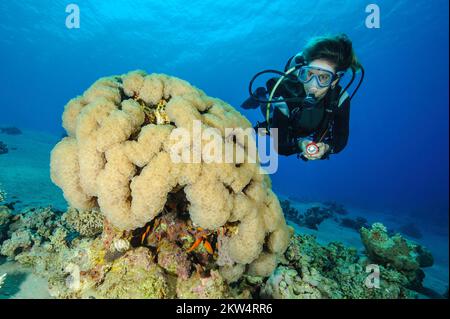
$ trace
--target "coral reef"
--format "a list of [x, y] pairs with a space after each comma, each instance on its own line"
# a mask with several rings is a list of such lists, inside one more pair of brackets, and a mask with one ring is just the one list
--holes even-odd
[[24, 250], [31, 248], [33, 244], [33, 239], [28, 232], [20, 230], [16, 231], [12, 234], [10, 239], [5, 240], [2, 244], [0, 252], [3, 255], [8, 257], [12, 259], [19, 253]]
[[[336, 221], [341, 220], [341, 224], [346, 227], [354, 228], [357, 225], [350, 225], [354, 222], [347, 218], [340, 219], [339, 215], [345, 215], [348, 213], [344, 206], [335, 202], [326, 202], [318, 206], [314, 206], [309, 208], [303, 213], [291, 206], [291, 202], [288, 200], [282, 200], [280, 204], [286, 218], [297, 224], [314, 230], [318, 230], [318, 226], [325, 220], [331, 218], [335, 219]], [[357, 222], [361, 222], [361, 220], [357, 220]]]
[[22, 132], [19, 128], [15, 127], [2, 127], [4, 128], [0, 128], [0, 133], [11, 135], [21, 135], [22, 133]]
[[343, 227], [350, 228], [355, 230], [359, 232], [359, 230], [363, 227], [368, 227], [367, 221], [368, 220], [362, 217], [357, 217], [355, 218], [342, 218], [340, 221], [340, 225]]
[[97, 210], [79, 210], [75, 208], [69, 208], [67, 212], [63, 216], [63, 221], [73, 230], [77, 232], [81, 235], [87, 237], [93, 237], [103, 232], [103, 226], [104, 216]]
[[1, 245], [4, 239], [8, 237], [7, 232], [8, 229], [13, 217], [11, 211], [8, 207], [4, 206], [0, 206], [0, 245]]
[[11, 211], [4, 206], [0, 206], [0, 228], [2, 237], [7, 239], [2, 242], [0, 246], [0, 253], [10, 259], [14, 259], [18, 255], [29, 250], [34, 246], [38, 246], [42, 242], [51, 239], [54, 232], [59, 231], [58, 227], [61, 225], [59, 212], [53, 212], [50, 207], [42, 208], [34, 208], [28, 209], [20, 214], [13, 215]]
[[176, 288], [178, 298], [187, 299], [212, 299], [229, 298], [230, 294], [229, 289], [224, 280], [217, 271], [211, 271], [209, 276], [203, 277], [197, 273], [189, 278], [188, 280], [178, 280]]
[[313, 286], [302, 280], [302, 279], [296, 270], [280, 265], [267, 281], [261, 290], [261, 298], [288, 299], [317, 299], [322, 298], [320, 291]]
[[289, 200], [285, 200], [280, 202], [283, 212], [286, 218], [301, 226], [316, 230], [318, 229], [318, 225], [326, 219], [333, 217], [332, 211], [327, 208], [318, 206], [311, 207], [307, 209], [305, 213], [301, 213], [296, 209], [292, 207]]
[[1, 185], [0, 183], [0, 202], [2, 202], [6, 200], [6, 193], [3, 189], [2, 191]]
[[39, 207], [37, 208], [28, 208], [23, 211], [19, 214], [16, 214], [13, 221], [9, 227], [8, 233], [12, 233], [24, 230], [30, 234], [31, 236], [36, 238], [36, 241], [41, 241], [44, 239], [48, 239], [58, 227], [61, 223], [60, 219], [62, 212], [56, 211], [49, 207]]
[[323, 203], [325, 207], [331, 211], [335, 214], [342, 215], [347, 215], [348, 213], [348, 212], [344, 206], [343, 204], [340, 204], [334, 201], [327, 201]]
[[402, 226], [398, 229], [398, 231], [405, 235], [409, 236], [416, 239], [420, 239], [422, 238], [422, 234], [419, 228], [413, 223], [409, 223]]
[[12, 213], [10, 209], [6, 206], [0, 206], [0, 227], [3, 226], [8, 227], [12, 217]]
[[329, 218], [333, 217], [333, 213], [328, 209], [323, 207], [316, 206], [310, 208], [306, 211], [298, 222], [300, 226], [304, 226], [311, 229], [317, 230], [319, 225], [325, 220]]
[[141, 247], [137, 249], [129, 251], [123, 256], [113, 262], [110, 271], [107, 272], [102, 283], [97, 289], [97, 294], [103, 298], [151, 299], [168, 297], [169, 291], [166, 275], [163, 270], [154, 263], [151, 254], [148, 249]]
[[434, 261], [431, 252], [424, 247], [404, 238], [399, 234], [390, 236], [385, 226], [379, 223], [374, 223], [370, 229], [361, 228], [361, 238], [366, 250], [367, 255], [373, 262], [389, 266], [405, 275], [408, 279], [408, 285], [418, 291], [422, 286], [422, 281], [425, 275], [421, 268], [433, 266]]
[[427, 249], [404, 238], [398, 234], [390, 237], [385, 226], [379, 223], [374, 223], [370, 229], [365, 228], [361, 229], [361, 238], [369, 257], [374, 261], [384, 264], [389, 264], [399, 270], [404, 270], [406, 271], [415, 270], [422, 267], [429, 267], [433, 265], [433, 258], [431, 254]]
[[[34, 268], [37, 273], [47, 278], [52, 296], [60, 298], [287, 298], [291, 299], [324, 298], [343, 299], [352, 298], [417, 298], [417, 292], [433, 296], [421, 283], [424, 277], [402, 267], [394, 260], [400, 260], [407, 255], [421, 266], [430, 265], [432, 258], [424, 248], [408, 242], [406, 246], [396, 244], [398, 240], [390, 237], [382, 224], [374, 224], [365, 237], [374, 236], [373, 252], [363, 256], [355, 249], [346, 247], [340, 243], [334, 242], [325, 246], [318, 244], [313, 235], [292, 235], [285, 253], [276, 257], [265, 250], [252, 264], [225, 264], [219, 267], [210, 261], [214, 260], [202, 243], [190, 252], [185, 250], [195, 238], [185, 241], [185, 246], [176, 244], [183, 238], [188, 238], [198, 231], [188, 227], [189, 220], [179, 220], [174, 212], [161, 215], [150, 228], [155, 229], [145, 235], [137, 231], [123, 233], [105, 220], [102, 235], [85, 236], [77, 232], [71, 233], [71, 226], [66, 223], [64, 214], [53, 212], [48, 208], [27, 209], [15, 218], [7, 217], [9, 239], [4, 242], [2, 253], [8, 253], [10, 258]], [[368, 284], [370, 271], [375, 264], [379, 273], [378, 287]], [[33, 222], [41, 212], [45, 217]]]
[[8, 147], [4, 142], [0, 141], [0, 155], [5, 154], [7, 154], [9, 151]]
[[362, 217], [348, 218], [350, 217], [340, 217], [348, 214], [348, 212], [343, 205], [335, 202], [325, 202], [317, 206], [313, 206], [309, 208], [303, 213], [291, 206], [291, 202], [288, 200], [284, 200], [280, 202], [283, 212], [287, 219], [301, 226], [309, 228], [309, 229], [318, 230], [318, 226], [325, 220], [331, 218], [338, 222], [341, 226], [353, 229], [359, 232], [359, 229], [363, 227], [368, 227], [367, 220]]
[[320, 246], [312, 235], [295, 235], [290, 244], [285, 254], [285, 265], [278, 266], [276, 270], [261, 287], [260, 294], [261, 298], [291, 298], [295, 299], [316, 298], [348, 299], [387, 298], [415, 298], [417, 294], [406, 287], [407, 278], [395, 270], [380, 266], [380, 288], [372, 287], [366, 284], [367, 276], [366, 267], [371, 264], [369, 260], [363, 256], [359, 256], [355, 249], [345, 247], [339, 243], [331, 243], [326, 246]]
[[170, 274], [178, 276], [181, 279], [188, 279], [190, 274], [191, 264], [187, 253], [181, 249], [178, 245], [165, 239], [163, 239], [158, 248], [158, 265], [159, 265]]
[[291, 202], [288, 200], [284, 200], [280, 201], [280, 203], [281, 206], [284, 214], [287, 219], [294, 221], [300, 220], [302, 218], [301, 214], [298, 210], [291, 206]]

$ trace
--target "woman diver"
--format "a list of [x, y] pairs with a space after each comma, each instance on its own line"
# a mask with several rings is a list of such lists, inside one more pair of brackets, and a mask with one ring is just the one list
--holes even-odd
[[[282, 155], [289, 155], [296, 154], [304, 160], [328, 159], [330, 154], [336, 154], [343, 150], [348, 141], [349, 131], [350, 102], [362, 83], [364, 76], [364, 69], [358, 61], [352, 46], [351, 40], [345, 35], [340, 35], [314, 38], [307, 45], [303, 51], [289, 59], [283, 72], [272, 70], [267, 70], [257, 73], [250, 82], [249, 89], [250, 97], [240, 106], [245, 109], [252, 109], [260, 107], [267, 120], [263, 123], [258, 123], [255, 128], [278, 128], [278, 141], [275, 141], [277, 152]], [[260, 87], [253, 91], [252, 86], [256, 78], [264, 73], [276, 73], [281, 77], [269, 79], [266, 84], [266, 88]], [[353, 82], [357, 71], [361, 71], [361, 78], [353, 94], [349, 96], [346, 91]], [[352, 78], [344, 89], [338, 84], [345, 73], [349, 68], [352, 72]]]

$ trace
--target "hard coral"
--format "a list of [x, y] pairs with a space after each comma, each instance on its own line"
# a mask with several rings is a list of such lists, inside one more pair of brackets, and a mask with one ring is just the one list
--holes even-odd
[[295, 208], [291, 206], [291, 202], [288, 200], [282, 200], [280, 202], [283, 212], [287, 219], [289, 219], [295, 222], [301, 219], [302, 216], [300, 212]]
[[4, 206], [0, 206], [0, 246], [3, 240], [3, 239], [7, 237], [7, 231], [9, 227], [9, 225], [12, 221], [13, 216], [11, 211], [8, 207]]
[[[295, 235], [292, 240], [285, 254], [286, 260], [286, 266], [279, 266], [266, 283], [261, 291], [262, 297], [290, 298], [303, 298], [307, 297], [340, 299], [345, 298], [365, 298], [413, 298], [417, 295], [409, 289], [409, 280], [403, 273], [391, 268], [379, 265], [380, 283], [379, 289], [365, 285], [368, 275], [366, 268], [372, 262], [364, 257], [358, 255], [356, 249], [348, 248], [339, 243], [331, 243], [326, 246], [319, 245], [314, 237], [309, 235]], [[296, 286], [303, 291], [309, 292], [306, 296], [302, 296], [294, 291]], [[290, 285], [279, 284], [287, 278]]]
[[323, 203], [326, 207], [327, 208], [333, 212], [333, 213], [341, 215], [345, 215], [349, 213], [348, 212], [344, 206], [344, 205], [338, 203], [333, 201], [329, 201]]
[[208, 276], [202, 276], [197, 273], [192, 276], [187, 280], [178, 280], [176, 289], [178, 298], [187, 299], [221, 299], [229, 297], [229, 289], [221, 275], [216, 271], [212, 271]]
[[317, 299], [322, 298], [320, 291], [316, 288], [303, 281], [296, 270], [283, 266], [279, 266], [276, 270], [266, 282], [261, 291], [261, 298], [288, 299]]
[[37, 208], [27, 208], [15, 217], [15, 221], [11, 224], [9, 228], [9, 232], [13, 232], [17, 230], [25, 230], [33, 234], [33, 235], [45, 238], [49, 238], [52, 234], [55, 229], [61, 224], [60, 217], [60, 213], [55, 211], [50, 207], [39, 207]]
[[153, 262], [152, 257], [148, 250], [144, 248], [140, 248], [128, 252], [121, 258], [114, 262], [111, 269], [106, 275], [104, 280], [98, 288], [98, 297], [103, 298], [120, 298], [133, 299], [164, 298], [169, 297], [169, 291], [166, 276], [162, 270]]
[[307, 210], [302, 217], [300, 221], [300, 225], [305, 226], [308, 228], [312, 229], [317, 230], [319, 225], [325, 220], [333, 216], [333, 213], [327, 208], [316, 206], [308, 209]]
[[0, 185], [0, 202], [5, 201], [6, 199], [6, 193], [5, 191], [1, 189], [1, 183]]
[[354, 218], [342, 218], [340, 221], [340, 225], [344, 227], [350, 228], [355, 230], [358, 231], [363, 227], [368, 227], [366, 218], [361, 217], [358, 217]]
[[[63, 191], [65, 197], [71, 206], [79, 210], [99, 209], [113, 226], [120, 230], [137, 232], [142, 238], [136, 242], [141, 245], [149, 232], [157, 233], [169, 240], [178, 237], [170, 235], [173, 228], [163, 229], [157, 226], [156, 217], [166, 214], [169, 206], [177, 206], [179, 202], [171, 200], [171, 194], [178, 192], [183, 194], [187, 204], [183, 212], [190, 222], [186, 227], [187, 235], [181, 240], [176, 240], [176, 244], [185, 249], [188, 243], [197, 244], [188, 250], [203, 249], [197, 256], [200, 261], [211, 260], [209, 254], [228, 256], [227, 264], [243, 265], [252, 263], [263, 253], [281, 256], [288, 244], [291, 231], [287, 228], [277, 196], [271, 191], [270, 179], [261, 173], [258, 159], [251, 156], [250, 151], [254, 146], [254, 141], [247, 133], [253, 131], [250, 122], [232, 107], [219, 99], [209, 97], [202, 91], [182, 80], [162, 74], [147, 74], [139, 70], [123, 75], [99, 79], [83, 95], [69, 101], [62, 116], [63, 124], [68, 136], [62, 139], [54, 148], [51, 155], [51, 178]], [[211, 129], [220, 141], [219, 149], [234, 149], [248, 156], [241, 162], [235, 153], [231, 162], [221, 161], [208, 161], [208, 153], [197, 147], [209, 142], [210, 137], [196, 131], [196, 122], [202, 130]], [[181, 150], [189, 150], [190, 162], [173, 162], [173, 156], [180, 156]], [[171, 136], [180, 130], [189, 133], [189, 139], [180, 143]], [[214, 245], [220, 233], [227, 238], [225, 246]], [[265, 269], [264, 273], [269, 274], [271, 269]], [[169, 225], [158, 219], [159, 224]]]
[[379, 223], [374, 223], [370, 229], [361, 228], [361, 238], [365, 247], [369, 259], [374, 262], [394, 269], [405, 277], [407, 282], [406, 286], [414, 290], [419, 291], [423, 289], [422, 283], [425, 276], [424, 272], [421, 268], [433, 266], [434, 261], [433, 256], [429, 250], [422, 246], [404, 238], [399, 234], [390, 236], [385, 226]]
[[23, 230], [21, 230], [13, 233], [10, 239], [5, 240], [2, 245], [0, 251], [1, 254], [8, 257], [9, 259], [13, 259], [16, 255], [24, 250], [31, 248], [33, 242], [31, 237], [29, 233]]
[[161, 244], [159, 245], [158, 254], [158, 264], [169, 273], [177, 276], [182, 279], [187, 279], [190, 274], [191, 263], [188, 258], [187, 253], [175, 244], [163, 239]]
[[104, 217], [99, 211], [95, 210], [80, 210], [73, 208], [69, 208], [67, 212], [63, 215], [63, 219], [73, 230], [77, 231], [80, 235], [88, 237], [92, 237], [101, 233], [103, 229], [103, 221]]
[[390, 237], [385, 226], [379, 223], [374, 223], [370, 229], [362, 228], [361, 231], [361, 238], [370, 259], [383, 264], [389, 264], [400, 271], [414, 271], [422, 267], [428, 267], [433, 265], [433, 258], [431, 254], [427, 249], [404, 238], [398, 234]]

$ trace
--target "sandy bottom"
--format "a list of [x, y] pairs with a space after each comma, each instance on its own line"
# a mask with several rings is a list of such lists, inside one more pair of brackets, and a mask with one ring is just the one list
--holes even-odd
[[[54, 145], [59, 141], [59, 137], [43, 133], [24, 131], [24, 134], [15, 136], [0, 134], [0, 140], [6, 143], [10, 149], [9, 154], [0, 155], [0, 183], [7, 192], [8, 201], [21, 201], [15, 204], [15, 210], [19, 211], [26, 207], [47, 206], [52, 205], [55, 209], [66, 210], [66, 203], [59, 188], [52, 184], [49, 175], [49, 166], [50, 152]], [[34, 274], [29, 270], [16, 263], [0, 259], [0, 274], [7, 273], [5, 284], [0, 290], [0, 299], [9, 298], [49, 298], [46, 281]], [[444, 293], [449, 284], [448, 229], [440, 230], [427, 229], [427, 231], [422, 231], [423, 239], [416, 241], [424, 245], [432, 251], [435, 261], [432, 267], [424, 269], [426, 274], [424, 285], [440, 294]], [[329, 219], [322, 223], [317, 231], [309, 229], [292, 224], [298, 233], [306, 233], [315, 235], [319, 243], [324, 244], [337, 240], [347, 246], [352, 246], [362, 252], [364, 248], [360, 239], [359, 233], [351, 229], [342, 227], [335, 220]], [[384, 223], [387, 227], [395, 229], [406, 223], [404, 216], [399, 221], [393, 213], [368, 211], [350, 207], [346, 207], [349, 212], [348, 217], [363, 216], [371, 223], [379, 221]], [[305, 203], [291, 201], [293, 206], [302, 212], [314, 205], [320, 205], [320, 203]], [[280, 196], [280, 200], [286, 197]]]
[[0, 274], [8, 273], [3, 286], [0, 290], [0, 299], [47, 299], [51, 298], [48, 292], [46, 280], [32, 273], [31, 270], [15, 262], [9, 262], [5, 260], [0, 260]]

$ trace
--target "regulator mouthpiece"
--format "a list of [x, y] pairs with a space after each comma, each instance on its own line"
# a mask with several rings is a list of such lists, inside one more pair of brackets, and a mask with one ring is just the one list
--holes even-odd
[[303, 104], [304, 107], [308, 109], [309, 108], [315, 107], [317, 105], [318, 101], [315, 96], [314, 94], [308, 94], [305, 98]]

